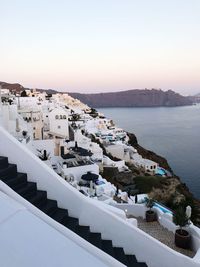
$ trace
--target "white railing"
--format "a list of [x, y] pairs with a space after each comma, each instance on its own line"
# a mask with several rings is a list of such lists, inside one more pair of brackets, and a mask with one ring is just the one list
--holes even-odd
[[80, 224], [85, 225], [89, 225], [92, 231], [101, 232], [103, 238], [112, 240], [114, 246], [122, 246], [126, 254], [135, 254], [138, 260], [146, 262], [149, 267], [169, 267], [173, 266], [180, 267], [199, 267], [200, 262], [197, 257], [192, 259], [174, 251], [132, 225], [120, 218], [91, 199], [84, 196], [58, 176], [54, 171], [47, 166], [39, 159], [20, 143], [6, 132], [4, 129], [0, 128], [0, 155], [9, 157], [9, 161], [17, 164], [19, 171], [27, 173], [29, 180], [37, 183], [39, 189], [46, 190], [49, 198], [56, 199], [58, 202], [59, 207], [68, 209], [70, 215], [79, 218]]

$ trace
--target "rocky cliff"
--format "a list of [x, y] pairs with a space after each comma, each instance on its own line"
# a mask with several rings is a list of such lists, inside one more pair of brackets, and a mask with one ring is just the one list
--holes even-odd
[[123, 91], [110, 93], [88, 94], [68, 93], [73, 97], [78, 99], [83, 102], [92, 107], [99, 107], [97, 108], [104, 107], [155, 107], [164, 106], [168, 107], [173, 106], [178, 106], [191, 105], [192, 101], [189, 97], [185, 97], [171, 90], [165, 91], [153, 89], [149, 90], [148, 89], [140, 90], [136, 89], [134, 90]]
[[[152, 186], [151, 190], [149, 193], [150, 197], [164, 204], [174, 210], [178, 205], [182, 205], [186, 207], [189, 204], [192, 208], [192, 220], [196, 225], [200, 226], [200, 200], [196, 199], [190, 191], [186, 184], [182, 182], [180, 178], [174, 174], [168, 163], [166, 159], [155, 153], [144, 148], [138, 144], [137, 137], [132, 133], [127, 133], [129, 137], [129, 143], [137, 149], [139, 154], [140, 154], [145, 158], [152, 160], [158, 163], [162, 167], [168, 170], [172, 173], [172, 177], [168, 177], [160, 181], [159, 185]], [[152, 177], [149, 177], [150, 178], [152, 181]], [[148, 182], [148, 177], [146, 177], [147, 179]], [[138, 177], [139, 179], [142, 177]]]
[[139, 145], [138, 140], [137, 142], [137, 137], [132, 133], [127, 133], [129, 137], [129, 141], [130, 145], [137, 149], [138, 152], [142, 157], [156, 162], [159, 163], [160, 166], [171, 172], [172, 172], [172, 170], [169, 165], [166, 159], [149, 150], [146, 149]]
[[[152, 176], [145, 173], [141, 170], [137, 168], [132, 164], [127, 164], [131, 172], [124, 172], [120, 173], [116, 168], [112, 167], [104, 168], [102, 175], [109, 181], [117, 186], [124, 191], [128, 191], [133, 195], [140, 193], [148, 193], [150, 197], [162, 203], [173, 210], [180, 206], [186, 207], [189, 204], [192, 208], [192, 221], [198, 226], [200, 226], [200, 201], [196, 199], [190, 191], [186, 184], [181, 182], [180, 178], [174, 174], [168, 163], [166, 159], [160, 156], [155, 153], [144, 148], [138, 143], [137, 138], [133, 133], [127, 133], [129, 137], [129, 143], [138, 150], [138, 151], [143, 157], [154, 161], [158, 163], [162, 167], [170, 171], [173, 176], [167, 177]], [[116, 158], [112, 160], [117, 160]]]
[[9, 91], [21, 92], [24, 88], [21, 84], [17, 83], [13, 83], [1, 82], [0, 80], [0, 86], [3, 88], [11, 90]]

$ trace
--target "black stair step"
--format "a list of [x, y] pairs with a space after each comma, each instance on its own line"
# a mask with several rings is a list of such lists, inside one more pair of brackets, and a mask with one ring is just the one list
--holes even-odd
[[119, 247], [115, 247], [113, 248], [114, 250], [115, 258], [119, 261], [127, 266], [128, 266], [128, 262], [125, 254], [123, 248]]
[[143, 263], [139, 263], [139, 267], [148, 267], [147, 264], [142, 262]]
[[60, 223], [65, 223], [67, 221], [68, 215], [68, 211], [66, 209], [58, 208], [57, 208], [54, 213], [53, 213], [51, 217], [55, 220]]
[[58, 207], [57, 205], [57, 201], [56, 200], [52, 200], [48, 199], [43, 203], [43, 205], [39, 207], [39, 209], [51, 217], [51, 215], [55, 212]]
[[8, 159], [9, 158], [5, 157], [0, 156], [0, 169], [5, 168], [8, 166]]
[[0, 169], [0, 179], [4, 178], [3, 179], [5, 180], [8, 179], [12, 177], [15, 177], [17, 173], [17, 166], [14, 164], [8, 164], [8, 166], [4, 168]]
[[27, 182], [26, 185], [22, 185], [21, 187], [16, 189], [15, 191], [19, 194], [24, 197], [32, 196], [36, 194], [37, 187], [36, 183], [32, 182]]
[[112, 242], [111, 240], [102, 240], [102, 250], [108, 254], [114, 257], [114, 252]]
[[128, 263], [128, 267], [140, 267], [140, 265], [137, 261], [136, 257], [133, 255], [126, 255], [126, 256]]
[[38, 190], [37, 190], [35, 195], [29, 196], [26, 197], [27, 200], [31, 203], [37, 207], [43, 205], [47, 200], [47, 193], [46, 191]]
[[75, 231], [78, 235], [87, 240], [89, 239], [90, 232], [90, 228], [89, 226], [85, 226], [77, 225]]
[[63, 223], [66, 227], [75, 232], [76, 228], [76, 227], [79, 223], [79, 220], [76, 218], [69, 216], [68, 215], [67, 221]]
[[27, 183], [27, 174], [23, 173], [17, 173], [16, 177], [13, 178], [12, 176], [10, 179], [6, 179], [5, 181], [3, 180], [5, 183], [13, 189], [15, 190], [21, 187], [26, 185]]
[[91, 243], [95, 246], [101, 249], [102, 247], [102, 243], [101, 234], [99, 233], [90, 233], [89, 238], [89, 242]]

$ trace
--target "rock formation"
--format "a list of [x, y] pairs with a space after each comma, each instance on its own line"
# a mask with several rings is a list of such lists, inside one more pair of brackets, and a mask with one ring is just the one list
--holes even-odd
[[192, 101], [189, 97], [185, 97], [171, 90], [165, 92], [161, 90], [152, 89], [150, 90], [146, 89], [142, 90], [135, 89], [133, 90], [124, 91], [108, 93], [90, 94], [68, 93], [73, 97], [78, 99], [84, 103], [92, 107], [98, 107], [96, 108], [105, 107], [157, 107], [164, 106], [168, 107], [173, 106], [178, 106], [191, 105]]

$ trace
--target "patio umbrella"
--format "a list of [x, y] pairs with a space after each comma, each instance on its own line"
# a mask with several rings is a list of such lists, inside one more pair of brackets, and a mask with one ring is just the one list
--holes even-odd
[[83, 151], [79, 153], [80, 156], [85, 157], [91, 157], [93, 155], [92, 152], [88, 151]]
[[71, 159], [76, 158], [73, 154], [67, 153], [69, 154], [63, 154], [60, 156], [64, 159]]
[[87, 181], [96, 181], [98, 178], [100, 176], [91, 172], [87, 172], [86, 174], [82, 175], [81, 179]]

